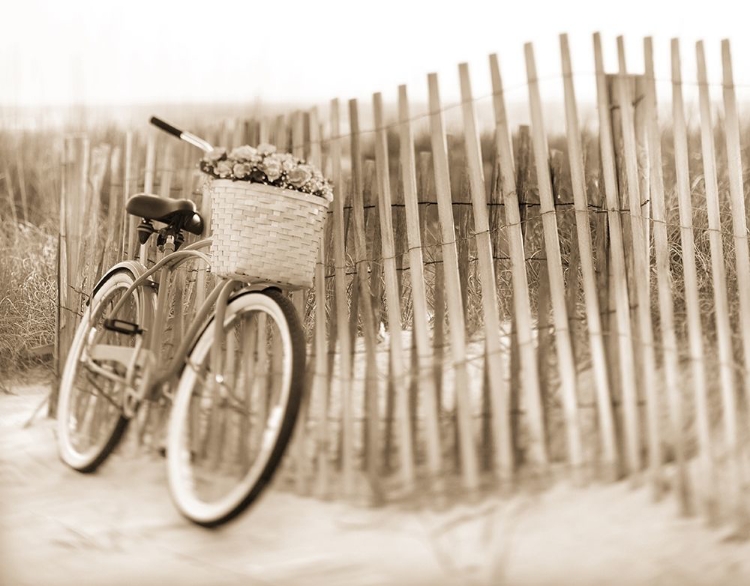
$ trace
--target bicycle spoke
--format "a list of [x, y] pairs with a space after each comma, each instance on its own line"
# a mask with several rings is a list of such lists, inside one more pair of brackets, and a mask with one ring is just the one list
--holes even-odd
[[[114, 317], [130, 322], [137, 322], [138, 304], [135, 296], [129, 299], [115, 317], [110, 313], [132, 282], [132, 276], [125, 273], [114, 274], [95, 298], [80, 325], [76, 338], [76, 346], [70, 350], [70, 359], [63, 377], [65, 400], [58, 415], [62, 457], [73, 467], [83, 471], [92, 469], [111, 451], [124, 428], [121, 424], [123, 412], [124, 384], [108, 378], [107, 373], [124, 380], [123, 365], [107, 360], [97, 360], [91, 363], [81, 357], [91, 356], [90, 349], [99, 345], [133, 347], [135, 341], [133, 336], [110, 331], [103, 327], [104, 318]], [[105, 372], [97, 372], [94, 367]]]

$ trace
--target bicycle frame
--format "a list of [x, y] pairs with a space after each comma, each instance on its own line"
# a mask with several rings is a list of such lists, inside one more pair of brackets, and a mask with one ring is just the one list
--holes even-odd
[[[136, 404], [150, 396], [163, 385], [179, 374], [191, 349], [211, 315], [214, 307], [216, 323], [223, 323], [227, 304], [233, 293], [240, 289], [261, 291], [273, 285], [266, 283], [249, 284], [238, 280], [221, 278], [199, 307], [170, 361], [162, 368], [156, 367], [168, 311], [167, 304], [170, 288], [167, 284], [171, 275], [184, 263], [196, 259], [201, 260], [210, 268], [210, 259], [202, 250], [211, 245], [211, 238], [206, 238], [176, 251], [169, 252], [149, 269], [144, 266], [143, 260], [147, 251], [146, 246], [142, 246], [139, 261], [127, 261], [111, 267], [110, 273], [120, 268], [138, 269], [136, 278], [106, 317], [115, 317], [138, 287], [157, 289], [156, 308], [152, 310], [153, 319], [147, 319], [147, 327], [134, 334], [138, 337], [135, 348], [98, 344], [92, 339], [82, 358], [91, 370], [118, 383], [125, 383], [129, 400], [125, 403], [126, 414], [132, 416]], [[127, 374], [123, 377], [94, 363], [94, 359], [118, 362], [125, 367]], [[212, 360], [215, 367], [222, 358], [221, 352], [222, 340], [218, 338], [213, 351]], [[140, 378], [136, 390], [135, 385], [137, 370], [140, 369]], [[217, 335], [221, 336], [224, 328], [218, 328]], [[158, 274], [158, 282], [151, 277]]]

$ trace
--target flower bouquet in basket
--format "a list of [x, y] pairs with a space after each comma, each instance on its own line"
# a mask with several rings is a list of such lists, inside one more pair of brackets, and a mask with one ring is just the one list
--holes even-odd
[[290, 288], [307, 287], [311, 285], [328, 206], [333, 198], [332, 186], [317, 168], [288, 153], [277, 153], [274, 145], [262, 144], [256, 148], [245, 145], [228, 152], [220, 147], [206, 154], [200, 162], [200, 169], [211, 177], [207, 187], [212, 213], [212, 270], [218, 275], [245, 280], [271, 282]]

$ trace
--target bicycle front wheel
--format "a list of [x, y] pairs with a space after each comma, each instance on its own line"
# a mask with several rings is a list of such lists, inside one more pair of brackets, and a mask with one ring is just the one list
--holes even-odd
[[[194, 523], [209, 527], [219, 525], [237, 516], [257, 498], [273, 476], [291, 436], [302, 394], [305, 368], [305, 342], [300, 320], [291, 301], [276, 290], [243, 293], [228, 302], [221, 341], [217, 341], [215, 320], [209, 323], [190, 354], [175, 393], [167, 439], [167, 460], [170, 494], [179, 511]], [[219, 342], [221, 353], [214, 351]]]

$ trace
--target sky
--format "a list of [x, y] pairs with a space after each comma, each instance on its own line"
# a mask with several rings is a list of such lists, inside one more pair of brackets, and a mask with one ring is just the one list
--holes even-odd
[[747, 2], [720, 0], [689, 1], [627, 0], [490, 1], [328, 0], [215, 0], [211, 2], [143, 0], [87, 1], [0, 0], [3, 4], [0, 31], [0, 105], [84, 104], [89, 105], [161, 102], [259, 102], [325, 103], [333, 97], [370, 99], [373, 92], [382, 91], [385, 99], [395, 99], [398, 84], [407, 83], [411, 95], [421, 99], [426, 93], [426, 73], [438, 72], [445, 97], [457, 97], [457, 63], [469, 62], [476, 96], [489, 91], [488, 54], [498, 53], [506, 88], [521, 88], [526, 80], [523, 51], [524, 43], [533, 42], [543, 92], [554, 96], [560, 85], [559, 33], [569, 34], [579, 97], [594, 95], [592, 32], [602, 32], [607, 70], [617, 69], [616, 37], [624, 34], [629, 68], [636, 73], [642, 71], [642, 37], [654, 36], [658, 78], [669, 79], [669, 39], [681, 38], [685, 79], [695, 78], [695, 41], [705, 39], [711, 81], [720, 81], [720, 39], [732, 40], [736, 82], [750, 84], [750, 41]]

